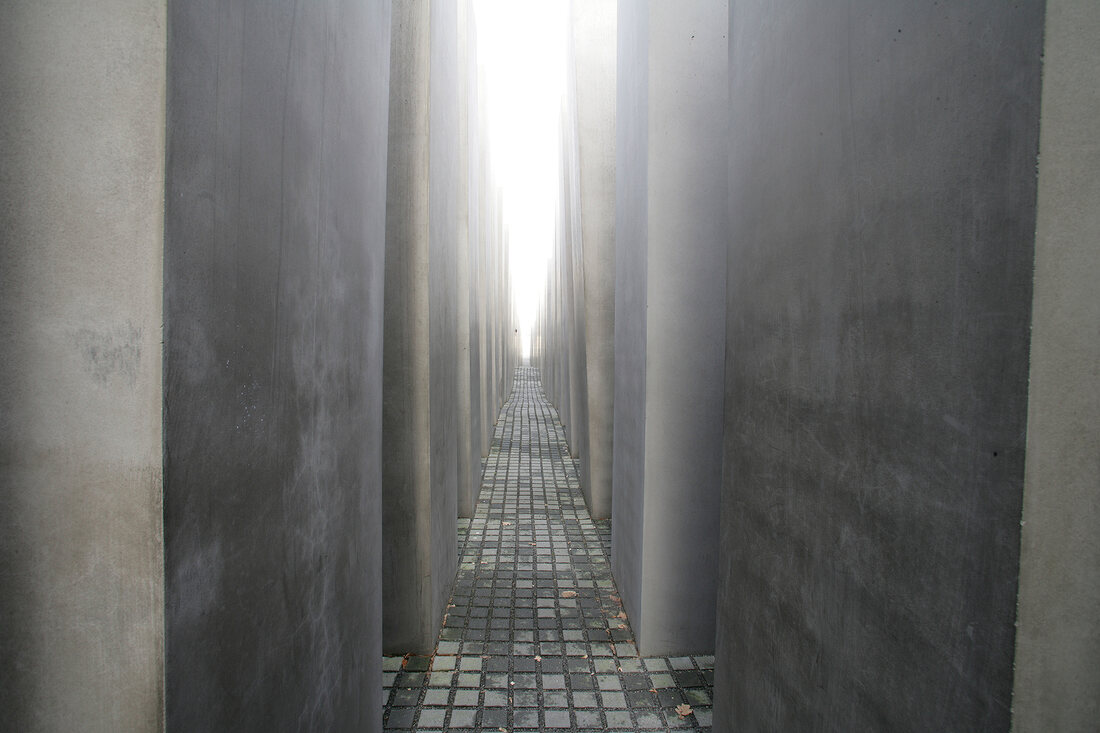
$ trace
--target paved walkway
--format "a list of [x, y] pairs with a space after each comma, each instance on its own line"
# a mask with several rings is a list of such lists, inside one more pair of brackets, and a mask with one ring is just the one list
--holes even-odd
[[475, 518], [460, 524], [461, 560], [452, 595], [434, 657], [384, 657], [385, 729], [404, 731], [495, 731], [552, 730], [593, 731], [674, 730], [710, 731], [714, 657], [639, 657], [610, 572], [610, 522], [591, 520], [579, 488], [575, 462], [570, 458], [557, 413], [546, 399], [535, 367], [518, 367], [513, 394], [503, 407], [486, 466]]

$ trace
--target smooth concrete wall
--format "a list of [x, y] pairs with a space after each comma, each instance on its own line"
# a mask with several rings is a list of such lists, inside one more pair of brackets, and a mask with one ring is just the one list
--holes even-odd
[[642, 588], [642, 543], [645, 473], [645, 402], [637, 396], [646, 394], [646, 298], [648, 217], [648, 174], [647, 155], [649, 130], [646, 114], [649, 103], [649, 9], [641, 2], [622, 0], [617, 7], [616, 175], [614, 368], [612, 508], [612, 570], [622, 598], [627, 605], [631, 624], [637, 631], [644, 619], [640, 599]]
[[470, 317], [470, 346], [472, 462], [478, 482], [481, 478], [481, 462], [489, 453], [499, 412], [504, 400], [510, 393], [518, 349], [510, 283], [506, 233], [503, 226], [502, 193], [492, 174], [491, 141], [488, 135], [488, 95], [484, 71], [478, 64], [475, 39], [471, 47], [467, 105], [468, 121], [467, 131], [468, 161]]
[[583, 307], [585, 350], [586, 423], [587, 445], [582, 456], [582, 488], [589, 511], [594, 518], [611, 517], [614, 362], [615, 194], [616, 18], [616, 0], [577, 0], [571, 4], [572, 40], [575, 74], [579, 177], [578, 203], [583, 247]]
[[563, 194], [562, 198], [561, 237], [563, 264], [563, 304], [566, 310], [566, 338], [565, 363], [571, 409], [566, 427], [566, 434], [572, 456], [578, 459], [581, 484], [588, 484], [590, 480], [590, 465], [586, 338], [584, 249], [582, 238], [582, 193], [580, 185], [580, 170], [576, 102], [576, 72], [566, 74], [566, 100], [563, 106], [561, 127], [563, 144], [562, 167]]
[[101, 731], [160, 730], [163, 726], [163, 631], [161, 354], [165, 72], [165, 3], [118, 0], [109, 4], [48, 0], [7, 2], [0, 28], [0, 380], [0, 729], [15, 731]]
[[452, 0], [431, 0], [430, 59], [429, 228], [430, 247], [428, 281], [430, 296], [431, 427], [432, 546], [438, 549], [438, 572], [433, 572], [431, 601], [436, 623], [432, 629], [432, 650], [457, 569], [458, 557], [457, 520], [458, 512], [458, 433], [466, 427], [459, 422], [459, 315], [457, 271], [459, 234], [458, 189], [461, 179], [459, 165], [459, 72], [457, 3]]
[[380, 730], [380, 671], [381, 579], [381, 416], [384, 243], [390, 4], [332, 0], [302, 4], [260, 2], [171, 2], [169, 16], [169, 68], [165, 277], [165, 524], [167, 605], [167, 726], [169, 730]]
[[573, 4], [566, 55], [566, 81], [560, 120], [560, 177], [556, 229], [543, 306], [540, 315], [531, 362], [539, 368], [546, 394], [557, 409], [572, 454], [578, 461], [581, 487], [590, 511], [597, 518], [609, 518], [611, 505], [614, 273], [614, 134], [615, 44], [607, 41], [615, 32], [615, 1], [603, 0], [597, 3]]
[[491, 174], [491, 158], [490, 141], [486, 136], [485, 113], [486, 97], [482, 79], [476, 92], [479, 136], [477, 161], [471, 160], [471, 178], [477, 177], [477, 238], [471, 244], [471, 286], [474, 290], [476, 307], [471, 306], [472, 327], [477, 336], [471, 336], [471, 349], [477, 341], [476, 359], [478, 380], [476, 399], [472, 396], [472, 409], [477, 413], [473, 420], [483, 457], [487, 456], [500, 408], [511, 391], [518, 348], [518, 337], [512, 303], [512, 293], [509, 280], [508, 241], [503, 222], [502, 194]]
[[469, 23], [467, 27], [469, 34], [467, 71], [467, 161], [468, 233], [469, 336], [470, 390], [471, 416], [470, 422], [472, 466], [478, 478], [476, 491], [480, 492], [482, 460], [488, 453], [487, 429], [485, 425], [484, 402], [484, 314], [483, 304], [485, 275], [481, 242], [484, 230], [484, 209], [483, 176], [486, 159], [484, 146], [485, 118], [483, 111], [483, 74], [478, 63], [476, 23]]
[[988, 0], [923, 7], [904, 0], [861, 0], [844, 9], [809, 0], [776, 4], [762, 0], [735, 2], [730, 17], [729, 222], [726, 433], [715, 698], [715, 730], [1006, 730], [1009, 726], [1028, 371], [1043, 3]]
[[584, 246], [582, 240], [581, 199], [576, 101], [576, 87], [572, 44], [568, 42], [566, 52], [566, 82], [560, 110], [559, 131], [559, 175], [556, 219], [543, 310], [547, 348], [539, 353], [533, 362], [539, 369], [546, 395], [554, 405], [565, 432], [571, 455], [578, 460], [581, 486], [588, 485], [589, 457], [586, 355]]
[[459, 517], [472, 517], [475, 511], [480, 485], [480, 454], [473, 436], [471, 333], [471, 296], [470, 249], [472, 221], [471, 202], [477, 199], [470, 196], [470, 80], [476, 85], [476, 76], [471, 75], [471, 65], [476, 62], [476, 37], [472, 0], [459, 0], [457, 4], [457, 113], [457, 131], [456, 210], [457, 222], [455, 247], [456, 309], [456, 395], [458, 416], [457, 423], [457, 512]]
[[[614, 427], [613, 565], [640, 650], [645, 654], [706, 653], [714, 649], [719, 490], [721, 484], [726, 225], [726, 167], [722, 151], [726, 137], [727, 4], [722, 0], [709, 0], [676, 6], [654, 0], [629, 9], [630, 2], [619, 3], [619, 27], [630, 24], [619, 36], [618, 166], [615, 337], [615, 404], [623, 403], [622, 424]], [[628, 90], [646, 83], [645, 95]], [[643, 80], [636, 76], [641, 66], [649, 67]]]
[[471, 90], [471, 102], [477, 118], [477, 139], [478, 155], [470, 161], [472, 189], [471, 197], [476, 197], [476, 236], [472, 242], [470, 252], [471, 284], [474, 294], [471, 306], [471, 347], [473, 355], [471, 363], [472, 372], [476, 375], [472, 381], [471, 398], [475, 435], [482, 460], [488, 456], [494, 424], [497, 416], [493, 391], [492, 304], [494, 270], [492, 256], [497, 231], [495, 202], [497, 197], [491, 175], [487, 130], [487, 103], [484, 80], [484, 72], [479, 70], [477, 86]]
[[386, 210], [386, 268], [383, 439], [383, 649], [388, 653], [432, 653], [457, 567], [457, 322], [456, 243], [458, 219], [455, 191], [458, 185], [457, 16], [452, 3], [404, 0], [393, 5], [389, 132], [389, 173]]
[[1097, 418], [1100, 413], [1100, 332], [1100, 257], [1096, 254], [1100, 235], [1100, 177], [1100, 152], [1094, 120], [1100, 119], [1100, 45], [1100, 5], [1089, 0], [1047, 0], [1046, 11], [1031, 349], [1027, 444], [1013, 706], [1015, 731], [1094, 731], [1100, 716], [1100, 516], [1100, 436]]

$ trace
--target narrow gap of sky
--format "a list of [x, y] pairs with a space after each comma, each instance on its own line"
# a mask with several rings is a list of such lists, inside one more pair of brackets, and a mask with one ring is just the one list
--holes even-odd
[[502, 193], [503, 221], [509, 248], [510, 274], [514, 301], [525, 357], [530, 344], [532, 327], [545, 292], [548, 264], [554, 242], [559, 194], [561, 104], [565, 88], [568, 0], [473, 0], [478, 60], [485, 81], [483, 89], [491, 172]]

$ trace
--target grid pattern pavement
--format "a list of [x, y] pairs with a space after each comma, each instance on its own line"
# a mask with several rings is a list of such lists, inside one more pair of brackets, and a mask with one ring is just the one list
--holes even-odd
[[522, 731], [527, 730], [604, 731], [667, 730], [710, 731], [714, 660], [712, 656], [639, 657], [610, 569], [610, 522], [591, 520], [580, 491], [576, 463], [570, 456], [556, 411], [545, 397], [536, 368], [517, 367], [513, 393], [503, 407], [485, 467], [475, 518], [459, 522], [461, 561], [434, 655], [383, 658], [384, 727], [388, 731]]

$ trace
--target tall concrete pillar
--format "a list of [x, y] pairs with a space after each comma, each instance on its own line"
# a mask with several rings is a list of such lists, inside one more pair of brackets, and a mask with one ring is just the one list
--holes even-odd
[[808, 0], [779, 4], [761, 0], [735, 3], [730, 17], [729, 236], [725, 448], [715, 706], [715, 730], [1008, 730], [1010, 723], [1028, 381], [1043, 2], [1002, 3], [996, 0], [941, 4], [934, 14], [906, 0], [860, 0], [844, 8]]
[[726, 169], [723, 148], [726, 132], [726, 3], [722, 0], [703, 0], [686, 4], [623, 0], [619, 5], [617, 71], [615, 349], [612, 558], [613, 569], [641, 651], [646, 655], [712, 651], [714, 645], [719, 493], [721, 471], [726, 239]]
[[561, 352], [564, 379], [562, 400], [569, 405], [563, 417], [568, 442], [573, 458], [579, 458], [581, 485], [589, 483], [588, 404], [585, 305], [585, 278], [582, 233], [582, 193], [580, 184], [579, 155], [576, 103], [576, 74], [567, 74], [566, 87], [560, 126], [562, 146], [560, 219], [558, 243], [560, 253], [561, 293], [564, 315], [562, 323], [565, 349]]
[[471, 145], [469, 119], [471, 57], [476, 57], [476, 45], [471, 0], [459, 0], [457, 7], [458, 46], [457, 51], [457, 168], [456, 209], [457, 223], [455, 247], [456, 305], [456, 332], [457, 465], [457, 509], [459, 517], [472, 517], [476, 506], [480, 481], [480, 455], [477, 451], [472, 433], [471, 315], [470, 236], [471, 229], [469, 175]]
[[587, 451], [582, 457], [582, 488], [588, 508], [594, 519], [611, 517], [614, 372], [615, 175], [616, 5], [616, 0], [587, 0], [572, 3], [572, 33], [575, 71], [577, 135], [579, 167], [579, 200], [583, 257], [583, 305], [587, 407]]
[[[467, 130], [468, 156], [466, 169], [469, 225], [468, 260], [469, 300], [469, 342], [472, 462], [480, 480], [480, 465], [488, 450], [483, 407], [485, 391], [484, 386], [484, 257], [482, 249], [484, 234], [484, 116], [482, 112], [482, 96], [483, 78], [477, 60], [477, 48], [476, 41], [469, 44], [467, 100]], [[476, 33], [476, 24], [470, 22], [467, 27], [473, 37]]]
[[477, 181], [477, 237], [471, 248], [476, 307], [474, 311], [477, 367], [476, 372], [478, 400], [476, 406], [477, 413], [476, 424], [479, 429], [476, 434], [482, 459], [487, 458], [492, 438], [492, 427], [496, 417], [492, 387], [492, 291], [494, 275], [491, 253], [495, 231], [493, 218], [495, 195], [490, 166], [487, 136], [487, 122], [484, 74], [479, 72], [476, 110], [478, 121], [479, 156], [475, 163], [476, 170], [471, 172]]
[[1040, 124], [1036, 243], [1020, 578], [1013, 700], [1013, 728], [1017, 731], [1086, 731], [1095, 727], [1100, 711], [1100, 622], [1095, 611], [1100, 605], [1100, 420], [1100, 339], [1096, 338], [1100, 315], [1100, 261], [1095, 244], [1100, 240], [1100, 178], [1100, 150], [1096, 143], [1094, 120], [1100, 115], [1100, 57], [1095, 40], [1100, 32], [1100, 5], [1086, 0], [1047, 0], [1044, 41], [1042, 103]]
[[429, 231], [430, 245], [428, 283], [430, 291], [431, 422], [432, 484], [436, 498], [432, 504], [432, 544], [441, 547], [441, 573], [433, 589], [433, 605], [439, 604], [432, 638], [438, 631], [442, 608], [446, 605], [457, 568], [458, 435], [466, 425], [459, 420], [459, 295], [457, 278], [460, 223], [458, 189], [463, 178], [460, 167], [460, 131], [458, 21], [458, 3], [451, 0], [431, 0], [430, 64]]
[[378, 696], [362, 694], [381, 685], [381, 590], [382, 338], [390, 4], [327, 0], [297, 4], [253, 0], [228, 3], [169, 3], [168, 119], [164, 289], [165, 317], [165, 410], [166, 709], [168, 730], [379, 730]]
[[166, 38], [164, 2], [122, 1], [106, 5], [65, 0], [20, 0], [6, 4], [0, 28], [0, 348], [0, 718], [6, 731], [162, 730], [163, 724], [163, 609], [161, 355]]
[[389, 653], [431, 653], [457, 566], [457, 337], [456, 240], [458, 223], [455, 192], [458, 183], [457, 18], [453, 4], [407, 0], [393, 5], [386, 233], [386, 269], [383, 440], [384, 571], [383, 648]]

